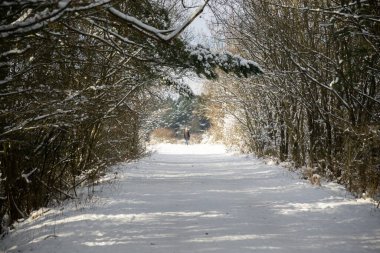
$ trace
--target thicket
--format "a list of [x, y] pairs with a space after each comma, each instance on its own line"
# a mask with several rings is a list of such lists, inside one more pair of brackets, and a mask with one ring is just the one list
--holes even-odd
[[231, 117], [238, 127], [235, 133], [242, 141], [238, 144], [247, 151], [254, 152], [260, 156], [269, 155], [278, 157], [281, 161], [290, 160], [297, 167], [307, 166], [331, 180], [336, 180], [358, 195], [365, 193], [372, 196], [380, 193], [380, 24], [380, 6], [378, 1], [338, 1], [328, 0], [322, 1], [290, 0], [272, 1], [256, 0], [246, 1], [240, 0], [231, 2], [220, 0], [214, 8], [218, 23], [229, 48], [257, 61], [266, 74], [243, 81], [225, 76], [218, 84], [210, 87], [208, 107], [211, 115], [217, 115], [221, 120], [214, 120], [214, 125], [224, 125], [223, 119]]

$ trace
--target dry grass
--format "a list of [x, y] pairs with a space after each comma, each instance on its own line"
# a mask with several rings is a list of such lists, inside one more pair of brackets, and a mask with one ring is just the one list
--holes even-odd
[[176, 143], [177, 141], [175, 133], [172, 129], [168, 128], [160, 128], [153, 130], [151, 134], [150, 135], [150, 141], [153, 143], [163, 143], [161, 142], [168, 143]]
[[192, 135], [191, 133], [190, 144], [198, 144], [202, 142], [202, 135], [197, 133], [193, 133]]

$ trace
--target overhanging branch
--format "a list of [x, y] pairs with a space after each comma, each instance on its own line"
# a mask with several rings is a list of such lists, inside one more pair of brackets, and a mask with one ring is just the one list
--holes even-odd
[[160, 30], [156, 28], [142, 22], [134, 17], [133, 17], [121, 12], [113, 7], [108, 7], [108, 11], [112, 14], [130, 24], [135, 28], [156, 39], [161, 40], [167, 42], [172, 40], [175, 38], [187, 28], [203, 11], [206, 6], [210, 0], [205, 0], [204, 4], [198, 7], [194, 13], [185, 21], [175, 29], [171, 30], [168, 35], [168, 30]]

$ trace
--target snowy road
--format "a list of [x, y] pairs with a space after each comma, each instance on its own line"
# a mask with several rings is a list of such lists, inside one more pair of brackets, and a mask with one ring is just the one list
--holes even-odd
[[333, 184], [326, 185], [321, 188], [312, 186], [291, 173], [282, 168], [265, 164], [261, 161], [238, 155], [226, 154], [222, 146], [212, 145], [160, 145], [157, 153], [138, 162], [130, 164], [119, 170], [117, 183], [101, 185], [96, 197], [85, 202], [68, 205], [62, 209], [52, 210], [39, 217], [20, 224], [15, 232], [2, 241], [0, 248], [9, 252], [69, 253], [104, 252], [140, 253], [155, 252], [159, 253], [204, 252], [238, 253], [249, 252], [294, 252], [343, 253], [380, 252], [380, 211], [374, 209], [373, 205], [365, 201], [357, 201]]

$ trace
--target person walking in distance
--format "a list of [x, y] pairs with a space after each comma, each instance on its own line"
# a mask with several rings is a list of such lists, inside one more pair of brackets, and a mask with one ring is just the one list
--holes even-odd
[[190, 135], [190, 130], [186, 127], [184, 130], [184, 134], [185, 144], [188, 145], [189, 145]]

